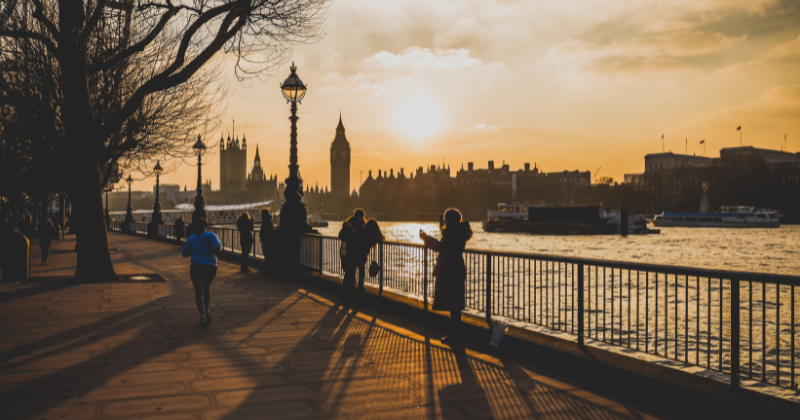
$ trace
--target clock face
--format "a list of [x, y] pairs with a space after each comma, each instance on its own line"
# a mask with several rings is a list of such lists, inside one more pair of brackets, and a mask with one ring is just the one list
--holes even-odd
[[345, 151], [342, 153], [342, 157], [345, 158], [349, 157], [348, 156], [348, 152], [346, 151]]

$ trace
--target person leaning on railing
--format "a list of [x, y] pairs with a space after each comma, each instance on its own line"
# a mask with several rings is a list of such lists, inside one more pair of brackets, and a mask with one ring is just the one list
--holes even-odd
[[425, 246], [439, 252], [433, 273], [435, 280], [433, 310], [445, 310], [450, 312], [450, 319], [449, 334], [442, 341], [457, 341], [462, 338], [461, 317], [461, 312], [465, 307], [465, 292], [466, 268], [463, 254], [467, 241], [471, 238], [473, 233], [468, 222], [463, 220], [460, 212], [453, 207], [444, 212], [444, 226], [441, 231], [442, 240], [431, 237], [421, 230], [419, 236], [425, 241]]
[[174, 223], [174, 231], [176, 240], [180, 242], [184, 238], [186, 231], [185, 229], [186, 227], [183, 216], [179, 216]]
[[238, 229], [241, 249], [241, 272], [248, 272], [248, 258], [253, 242], [253, 230], [254, 228], [252, 219], [248, 212], [243, 212], [237, 220], [236, 224]]
[[353, 215], [344, 222], [338, 236], [342, 241], [340, 253], [344, 274], [343, 285], [343, 295], [347, 298], [353, 297], [356, 293], [356, 272], [358, 272], [358, 291], [363, 292], [366, 273], [366, 263], [371, 249], [385, 239], [377, 222], [373, 219], [365, 219], [364, 209], [356, 209]]
[[270, 267], [274, 261], [274, 252], [272, 246], [272, 241], [270, 237], [274, 231], [274, 226], [272, 220], [272, 216], [268, 208], [263, 208], [260, 210], [261, 224], [259, 234], [259, 238], [261, 246], [262, 254], [264, 261], [265, 268]]

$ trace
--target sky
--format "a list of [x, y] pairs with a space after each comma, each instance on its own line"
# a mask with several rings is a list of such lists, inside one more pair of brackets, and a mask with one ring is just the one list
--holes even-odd
[[[744, 145], [781, 150], [786, 135], [789, 152], [800, 152], [800, 1], [746, 0], [606, 1], [424, 0], [334, 0], [319, 42], [295, 47], [291, 58], [309, 89], [299, 108], [298, 135], [300, 172], [307, 185], [330, 185], [329, 150], [340, 112], [352, 150], [351, 189], [357, 189], [370, 170], [413, 172], [416, 167], [446, 164], [455, 172], [470, 161], [485, 169], [489, 160], [517, 171], [527, 162], [549, 172], [577, 169], [621, 181], [624, 173], [642, 173], [645, 154], [662, 152], [662, 133], [665, 151], [718, 157], [720, 148], [738, 146], [740, 131]], [[288, 177], [290, 110], [278, 86], [289, 74], [289, 61], [269, 80], [240, 83], [227, 71], [230, 94], [220, 130], [207, 136], [212, 142], [233, 131], [248, 137], [248, 173], [258, 146], [265, 173]], [[196, 167], [186, 164], [161, 177], [164, 184], [196, 185]], [[203, 166], [203, 177], [219, 187], [219, 156], [216, 148]], [[133, 189], [150, 190], [156, 180], [139, 177]]]

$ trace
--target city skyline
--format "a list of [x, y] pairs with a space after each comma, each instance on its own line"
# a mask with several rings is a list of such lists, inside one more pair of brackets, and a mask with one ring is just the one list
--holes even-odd
[[[630, 6], [624, 3], [548, 5], [537, 3], [441, 3], [437, 8], [415, 1], [389, 6], [346, 0], [332, 4], [324, 39], [315, 44], [296, 47], [292, 58], [309, 90], [298, 111], [299, 165], [304, 179], [308, 185], [330, 185], [329, 153], [340, 111], [352, 146], [351, 189], [358, 187], [362, 172], [427, 166], [445, 161], [454, 168], [471, 161], [482, 167], [489, 160], [519, 168], [526, 162], [538, 162], [544, 171], [586, 170], [621, 181], [624, 174], [644, 172], [644, 154], [661, 152], [661, 135], [665, 134], [665, 150], [683, 154], [688, 141], [688, 152], [702, 156], [704, 139], [708, 156], [716, 156], [721, 148], [739, 146], [738, 126], [742, 126], [744, 145], [780, 150], [787, 134], [789, 151], [798, 151], [800, 101], [800, 30], [793, 24], [800, 13], [796, 5], [773, 2], [672, 2], [654, 7]], [[252, 162], [258, 144], [265, 172], [283, 179], [288, 173], [289, 110], [276, 85], [289, 73], [287, 62], [267, 82], [247, 81], [247, 89], [225, 73], [232, 92], [221, 128], [225, 135], [232, 131], [231, 119], [236, 118], [236, 134], [246, 134], [251, 147], [246, 160]], [[194, 186], [195, 168], [187, 165], [162, 176], [162, 182]], [[204, 168], [204, 179], [219, 180], [218, 150]], [[136, 182], [134, 189], [149, 190], [155, 181], [153, 176]], [[207, 135], [208, 141], [217, 141], [220, 131]]]

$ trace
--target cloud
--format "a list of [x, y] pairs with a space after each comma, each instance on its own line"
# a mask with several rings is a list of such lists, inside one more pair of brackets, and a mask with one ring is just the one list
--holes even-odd
[[783, 44], [781, 44], [770, 49], [765, 55], [767, 58], [776, 59], [784, 59], [788, 58], [795, 59], [800, 59], [800, 35], [797, 38], [793, 40]]
[[688, 133], [695, 133], [700, 136], [714, 138], [713, 134], [721, 132], [730, 134], [727, 140], [738, 140], [733, 129], [741, 125], [745, 130], [745, 143], [770, 148], [778, 148], [775, 139], [782, 140], [783, 134], [787, 132], [791, 133], [800, 130], [800, 123], [796, 117], [800, 112], [800, 84], [773, 87], [765, 90], [755, 99], [741, 106], [733, 107], [727, 107], [703, 113], [670, 131]]
[[402, 53], [398, 54], [382, 51], [362, 61], [361, 66], [365, 71], [400, 72], [426, 70], [442, 70], [457, 71], [483, 69], [495, 70], [504, 68], [503, 62], [485, 64], [480, 60], [471, 56], [469, 50], [462, 48], [458, 49], [434, 50], [414, 46], [406, 49]]
[[732, 37], [717, 33], [707, 33], [696, 31], [683, 31], [663, 34], [650, 35], [603, 43], [593, 43], [578, 39], [572, 39], [554, 46], [549, 53], [553, 56], [565, 55], [593, 59], [608, 57], [637, 58], [663, 58], [667, 57], [676, 58], [691, 57], [709, 54], [721, 51], [744, 42], [747, 36]]
[[473, 126], [468, 129], [470, 131], [484, 131], [488, 130], [491, 131], [499, 129], [497, 125], [489, 125], [481, 123]]

